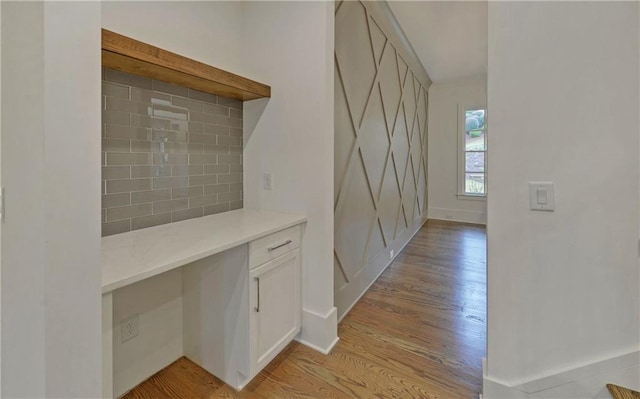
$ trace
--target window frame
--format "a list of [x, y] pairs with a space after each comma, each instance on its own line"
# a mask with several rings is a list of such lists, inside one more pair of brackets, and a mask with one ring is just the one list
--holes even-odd
[[[486, 201], [488, 176], [487, 171], [487, 141], [488, 137], [487, 120], [488, 115], [486, 106], [471, 106], [458, 104], [457, 116], [458, 134], [457, 156], [458, 160], [457, 180], [457, 198], [465, 200]], [[477, 152], [483, 152], [485, 155], [484, 172], [479, 172], [484, 174], [484, 194], [466, 192], [466, 153], [469, 151], [466, 151], [466, 111], [484, 110], [485, 114], [485, 128], [476, 130], [483, 130], [485, 138], [485, 147], [484, 151], [474, 151]]]

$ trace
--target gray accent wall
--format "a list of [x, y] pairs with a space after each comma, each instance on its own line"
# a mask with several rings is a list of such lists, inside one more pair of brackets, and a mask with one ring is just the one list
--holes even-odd
[[335, 33], [335, 150], [334, 185], [335, 215], [334, 259], [335, 301], [339, 317], [343, 317], [389, 263], [392, 250], [396, 255], [425, 221], [427, 198], [426, 160], [427, 132], [427, 89], [431, 82], [422, 65], [415, 62], [415, 55], [387, 6], [351, 1], [336, 2]]
[[242, 102], [110, 69], [103, 69], [102, 174], [102, 236], [110, 235], [227, 211], [243, 207], [242, 118]]

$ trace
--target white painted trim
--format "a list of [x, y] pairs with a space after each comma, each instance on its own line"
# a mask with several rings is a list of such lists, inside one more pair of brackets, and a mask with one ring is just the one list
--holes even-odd
[[486, 211], [479, 211], [455, 209], [439, 208], [428, 207], [428, 218], [431, 219], [453, 221], [469, 223], [486, 225], [487, 219]]
[[495, 382], [490, 379], [485, 377], [483, 380], [483, 386], [482, 399], [528, 399], [530, 398], [529, 394], [522, 392], [510, 387], [508, 387], [499, 383]]
[[585, 397], [594, 398], [609, 398], [605, 387], [606, 383], [615, 383], [636, 390], [640, 389], [640, 362], [640, 351], [634, 351], [557, 373], [548, 375], [512, 386], [509, 386], [504, 382], [488, 376], [486, 362], [483, 358], [483, 398], [488, 399], [556, 399]]
[[486, 202], [486, 195], [473, 195], [469, 194], [459, 193], [456, 196], [458, 200], [463, 200], [478, 201], [482, 201]]
[[518, 389], [530, 393], [540, 392], [555, 387], [591, 377], [595, 375], [606, 373], [616, 370], [620, 370], [629, 368], [640, 365], [640, 350], [632, 352], [591, 363], [557, 373], [552, 374], [526, 382], [519, 384], [513, 386]]
[[103, 398], [113, 398], [113, 325], [113, 293], [108, 293], [103, 295], [102, 296], [102, 392]]
[[301, 339], [300, 337], [296, 337], [295, 340], [303, 345], [308, 347], [325, 355], [328, 355], [338, 342], [340, 337], [336, 337], [335, 339], [328, 348], [321, 348], [314, 345]]
[[376, 276], [358, 296], [347, 308], [339, 318], [338, 323], [342, 321], [342, 320], [359, 301], [362, 297], [377, 280], [380, 276], [401, 252], [422, 227], [428, 219], [424, 218], [419, 221], [410, 236], [405, 240], [401, 240], [399, 236], [393, 243], [370, 261], [371, 265], [382, 256], [386, 257], [390, 250], [395, 250], [395, 255], [381, 269]]
[[302, 309], [302, 329], [300, 334], [295, 339], [300, 343], [324, 354], [328, 354], [335, 345], [339, 339], [337, 335], [337, 307], [332, 307], [324, 316], [308, 309]]

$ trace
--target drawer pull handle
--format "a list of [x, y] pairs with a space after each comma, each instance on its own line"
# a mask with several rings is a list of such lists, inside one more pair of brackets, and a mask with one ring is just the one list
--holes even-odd
[[287, 245], [292, 243], [292, 240], [288, 240], [278, 245], [271, 247], [268, 248], [269, 253], [270, 252]]
[[256, 312], [259, 312], [260, 310], [260, 278], [258, 277], [253, 278], [256, 280], [257, 286], [257, 306], [254, 308]]

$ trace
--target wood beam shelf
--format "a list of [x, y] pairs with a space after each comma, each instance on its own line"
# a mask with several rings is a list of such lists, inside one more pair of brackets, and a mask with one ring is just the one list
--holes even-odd
[[168, 51], [119, 34], [102, 28], [102, 65], [105, 67], [155, 79], [174, 84], [183, 86], [210, 93], [243, 101], [267, 97], [271, 97], [271, 90], [269, 86]]

